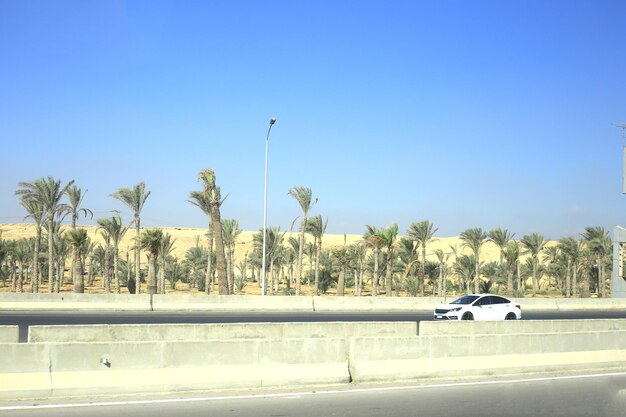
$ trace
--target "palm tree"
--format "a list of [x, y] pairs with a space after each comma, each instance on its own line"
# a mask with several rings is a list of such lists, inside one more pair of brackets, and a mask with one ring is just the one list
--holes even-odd
[[349, 256], [347, 248], [345, 246], [341, 247], [335, 248], [331, 251], [333, 257], [337, 261], [339, 268], [339, 272], [337, 286], [337, 296], [344, 296], [345, 290], [345, 282], [346, 266], [349, 260]]
[[383, 242], [380, 235], [381, 229], [368, 225], [366, 225], [366, 231], [363, 237], [364, 241], [373, 248], [374, 252], [374, 267], [372, 279], [373, 293], [372, 295], [375, 296], [379, 295], [379, 265], [378, 261], [380, 252], [383, 246]]
[[119, 245], [122, 239], [125, 235], [129, 228], [129, 227], [122, 227], [122, 221], [119, 215], [115, 215], [110, 219], [110, 223], [108, 229], [108, 233], [110, 240], [113, 245], [113, 278], [115, 282], [115, 290], [116, 294], [120, 294], [119, 265]]
[[[67, 190], [74, 182], [72, 179], [69, 183], [63, 186], [60, 180], [56, 180], [49, 175], [47, 178], [41, 178], [31, 182], [21, 182], [18, 184], [20, 188], [14, 193], [28, 200], [36, 200], [41, 204], [46, 215], [49, 231], [53, 230], [53, 223], [60, 206], [60, 202]], [[52, 288], [54, 268], [52, 267], [54, 260], [54, 238], [53, 233], [48, 233], [48, 272], [49, 292], [52, 292]]]
[[163, 237], [163, 233], [161, 229], [150, 229], [152, 230], [147, 230], [142, 233], [137, 241], [137, 247], [142, 250], [146, 250], [148, 253], [148, 268], [147, 291], [148, 294], [155, 294], [157, 290], [156, 263]]
[[462, 232], [460, 236], [463, 243], [463, 247], [469, 248], [474, 255], [475, 259], [474, 288], [474, 293], [480, 293], [480, 255], [483, 244], [487, 241], [488, 237], [487, 233], [480, 228], [470, 228]]
[[[120, 188], [110, 196], [120, 201], [127, 206], [133, 211], [134, 218], [133, 222], [135, 227], [135, 239], [139, 239], [141, 224], [141, 219], [140, 217], [142, 209], [151, 192], [146, 190], [145, 183], [141, 182], [131, 188]], [[140, 295], [141, 287], [140, 252], [138, 248], [135, 248], [135, 293]]]
[[445, 253], [440, 249], [435, 249], [434, 253], [439, 263], [440, 281], [440, 297], [445, 297], [446, 293], [446, 282], [447, 262], [450, 256], [450, 253]]
[[36, 199], [23, 197], [20, 201], [21, 205], [25, 208], [28, 213], [27, 218], [31, 218], [35, 221], [36, 229], [36, 236], [34, 244], [33, 257], [32, 264], [33, 266], [31, 282], [31, 291], [34, 293], [38, 293], [39, 283], [39, 256], [42, 233], [43, 224], [45, 220], [45, 212], [42, 203]]
[[566, 289], [566, 296], [577, 296], [577, 279], [579, 263], [584, 248], [582, 242], [578, 241], [572, 237], [567, 237], [559, 241], [559, 247], [562, 253], [566, 256], [567, 262]]
[[520, 242], [528, 251], [531, 255], [532, 259], [532, 265], [533, 287], [532, 292], [535, 296], [537, 291], [538, 285], [537, 275], [538, 263], [538, 258], [540, 253], [543, 249], [546, 242], [543, 236], [534, 232], [533, 234], [523, 236]]
[[506, 264], [507, 270], [507, 295], [512, 297], [513, 293], [513, 278], [514, 272], [519, 262], [519, 248], [518, 244], [514, 241], [510, 240], [504, 249], [501, 253]]
[[353, 244], [349, 246], [349, 252], [351, 259], [354, 264], [355, 272], [355, 296], [361, 296], [362, 289], [363, 285], [364, 269], [365, 260], [367, 253], [367, 247], [364, 243], [360, 242], [359, 243]]
[[24, 285], [26, 265], [30, 256], [28, 243], [26, 238], [25, 240], [24, 238], [17, 241], [15, 246], [13, 250], [13, 257], [14, 261], [19, 269], [19, 273], [16, 275], [14, 275], [16, 279], [13, 280], [13, 290], [18, 293], [23, 293], [23, 285]]
[[410, 296], [415, 296], [419, 295], [419, 279], [415, 271], [419, 269], [419, 261], [420, 255], [418, 251], [419, 244], [414, 239], [407, 237], [403, 237], [398, 240], [397, 247], [397, 255], [404, 269], [405, 282], [404, 285], [407, 292]]
[[611, 253], [611, 240], [607, 231], [602, 227], [586, 227], [582, 236], [586, 243], [590, 251], [592, 258], [596, 261], [596, 265], [598, 276], [598, 294], [601, 298], [606, 296], [606, 282], [604, 270], [607, 259]]
[[322, 248], [322, 239], [325, 232], [327, 226], [328, 220], [323, 221], [321, 215], [316, 215], [310, 219], [307, 223], [307, 231], [313, 236], [315, 243], [316, 248], [315, 259], [315, 286], [314, 295], [319, 296], [320, 294], [319, 280], [320, 276], [319, 274], [320, 270], [320, 259]]
[[59, 207], [59, 213], [62, 219], [66, 216], [71, 214], [71, 225], [72, 229], [76, 229], [77, 220], [82, 212], [85, 217], [93, 218], [93, 212], [89, 209], [79, 207], [81, 205], [87, 190], [83, 193], [81, 189], [78, 186], [74, 185], [67, 189], [66, 194], [70, 204], [61, 204]]
[[416, 241], [422, 247], [422, 262], [419, 277], [420, 295], [424, 297], [424, 282], [426, 258], [426, 245], [432, 238], [439, 228], [434, 228], [434, 225], [427, 220], [412, 223], [407, 231], [407, 235]]
[[211, 205], [208, 197], [204, 192], [194, 191], [190, 193], [190, 199], [187, 201], [199, 208], [208, 216], [208, 231], [207, 235], [208, 245], [208, 249], [207, 264], [205, 276], [205, 292], [208, 296], [210, 293], [211, 272], [212, 268], [213, 243], [214, 239], [213, 226], [211, 219]]
[[379, 231], [379, 235], [382, 245], [382, 247], [386, 249], [386, 276], [385, 280], [386, 286], [386, 296], [392, 296], [392, 277], [394, 254], [394, 250], [398, 233], [398, 225], [394, 223], [390, 226]]
[[111, 267], [110, 263], [111, 257], [111, 244], [113, 229], [118, 224], [112, 219], [98, 219], [97, 222], [99, 226], [98, 229], [105, 243], [105, 247], [103, 270], [103, 286], [107, 292], [111, 292]]
[[189, 282], [190, 288], [196, 288], [201, 289], [202, 279], [203, 279], [202, 275], [205, 273], [204, 269], [206, 266], [207, 250], [197, 244], [196, 246], [190, 247], [185, 254], [185, 264], [189, 272]]
[[213, 169], [205, 169], [199, 172], [199, 179], [203, 182], [205, 198], [208, 200], [211, 210], [211, 219], [213, 225], [216, 257], [216, 269], [218, 284], [218, 291], [219, 295], [228, 295], [228, 283], [224, 245], [223, 241], [222, 226], [220, 215], [220, 207], [222, 203], [220, 188], [216, 186], [216, 176]]
[[82, 260], [82, 249], [88, 238], [86, 229], [71, 229], [65, 232], [64, 237], [71, 247], [73, 251], [72, 272], [72, 277], [74, 285], [74, 293], [84, 293], [84, 280]]
[[[276, 262], [284, 240], [285, 232], [281, 232], [279, 226], [277, 227], [267, 227], [266, 243], [267, 247], [266, 252], [269, 261], [267, 266], [269, 274], [268, 277], [268, 287], [272, 293], [276, 287], [277, 288], [278, 281], [275, 277], [274, 270], [275, 261]], [[263, 231], [262, 229], [253, 236], [253, 244], [256, 252], [262, 252], [263, 242]]]
[[229, 294], [234, 294], [234, 282], [235, 260], [235, 249], [238, 238], [241, 232], [238, 221], [234, 219], [226, 219], [222, 221], [222, 226], [223, 238], [226, 254], [227, 265]]
[[318, 200], [312, 201], [312, 190], [307, 187], [297, 186], [288, 190], [288, 195], [292, 196], [299, 204], [303, 214], [302, 217], [300, 229], [300, 243], [298, 257], [296, 276], [296, 295], [300, 295], [300, 291], [302, 271], [302, 263], [304, 243], [308, 212], [317, 201]]
[[464, 254], [458, 257], [453, 267], [456, 274], [460, 280], [460, 284], [465, 286], [466, 292], [471, 293], [471, 285], [472, 281], [478, 281], [475, 279], [476, 271], [476, 266], [477, 264], [475, 255], [468, 255]]
[[165, 293], [165, 274], [169, 269], [167, 263], [168, 258], [173, 250], [176, 239], [172, 239], [172, 236], [168, 233], [163, 233], [160, 244], [158, 259], [159, 266], [158, 271], [159, 276], [158, 279], [157, 292], [163, 294]]
[[499, 264], [502, 265], [503, 263], [504, 252], [508, 244], [513, 238], [515, 234], [505, 229], [500, 228], [496, 228], [488, 232], [488, 240], [494, 243], [498, 247], [500, 251], [500, 255]]

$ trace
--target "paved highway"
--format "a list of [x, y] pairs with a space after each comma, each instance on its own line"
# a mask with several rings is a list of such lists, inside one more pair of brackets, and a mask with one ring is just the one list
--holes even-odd
[[[266, 313], [267, 312], [251, 313], [229, 312], [224, 313], [182, 312], [111, 312], [101, 313], [73, 311], [63, 312], [10, 312], [2, 311], [0, 315], [0, 325], [20, 325], [20, 341], [25, 342], [27, 338], [28, 325], [109, 324], [185, 323], [225, 323], [248, 322], [312, 322], [321, 321], [325, 322], [334, 321], [412, 321], [433, 320], [432, 313], [415, 313], [395, 312], [389, 313], [373, 312], [369, 313], [353, 312], [332, 313], [320, 312]], [[523, 320], [578, 319], [626, 318], [626, 310], [592, 310], [590, 311], [561, 312], [545, 311], [523, 312]]]
[[119, 417], [202, 416], [271, 417], [285, 416], [298, 417], [321, 417], [328, 416], [361, 417], [377, 416], [414, 417], [447, 416], [480, 417], [496, 416], [501, 417], [578, 417], [623, 417], [626, 406], [626, 371], [601, 374], [566, 375], [476, 381], [436, 383], [428, 382], [423, 385], [384, 387], [365, 387], [349, 388], [332, 391], [328, 390], [280, 393], [247, 393], [243, 395], [229, 395], [205, 397], [167, 398], [163, 397], [123, 400], [118, 398], [113, 400], [92, 399], [76, 404], [19, 404], [0, 406], [0, 414], [4, 416], [37, 417], [41, 416], [86, 417], [115, 416]]

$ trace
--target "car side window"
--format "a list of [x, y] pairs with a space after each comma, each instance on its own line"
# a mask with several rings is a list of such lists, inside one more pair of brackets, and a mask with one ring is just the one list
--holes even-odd
[[478, 306], [484, 306], [492, 303], [491, 300], [492, 297], [486, 296], [488, 297], [483, 297], [476, 302], [475, 305]]
[[495, 296], [490, 298], [492, 298], [492, 303], [495, 304], [505, 304], [509, 302], [509, 301], [501, 297]]

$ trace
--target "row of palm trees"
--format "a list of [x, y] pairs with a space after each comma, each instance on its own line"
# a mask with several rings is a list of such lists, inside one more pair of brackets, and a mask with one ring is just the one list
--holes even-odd
[[[266, 232], [269, 285], [270, 292], [277, 293], [283, 285], [285, 293], [291, 293], [293, 282], [296, 295], [300, 295], [303, 278], [312, 288], [312, 293], [320, 294], [335, 286], [337, 295], [344, 295], [347, 287], [354, 287], [354, 295], [362, 295], [369, 281], [372, 295], [391, 295], [399, 290], [414, 295], [425, 295], [427, 285], [445, 295], [448, 286], [462, 291], [479, 292], [492, 285], [510, 295], [524, 293], [526, 279], [530, 279], [532, 294], [537, 294], [542, 280], [550, 283], [551, 288], [567, 296], [589, 295], [592, 282], [599, 296], [606, 296], [607, 271], [610, 267], [611, 242], [607, 232], [601, 227], [588, 227], [579, 239], [568, 237], [551, 246], [540, 233], [527, 235], [515, 242], [513, 233], [505, 229], [486, 230], [471, 227], [461, 233], [462, 248], [450, 247], [447, 252], [439, 249], [429, 253], [427, 249], [438, 229], [427, 220], [412, 223], [401, 238], [396, 224], [381, 228], [367, 225], [361, 243], [326, 249], [321, 246], [328, 220], [319, 215], [308, 217], [316, 202], [309, 187], [293, 187], [287, 193], [296, 200], [302, 212], [297, 238], [270, 226]], [[106, 291], [120, 293], [122, 285], [126, 285], [131, 293], [141, 293], [141, 250], [147, 253], [147, 293], [165, 292], [166, 275], [175, 288], [170, 273], [184, 281], [183, 271], [193, 275], [194, 286], [209, 294], [216, 283], [220, 295], [232, 294], [244, 285], [246, 278], [257, 280], [261, 267], [263, 230], [254, 236], [254, 250], [235, 265], [235, 244], [241, 231], [236, 220], [221, 220], [220, 207], [224, 201], [213, 170], [207, 169], [198, 173], [203, 190], [190, 192], [189, 201], [208, 215], [207, 251], [201, 252], [206, 259], [204, 267], [199, 267], [197, 260], [180, 262], [170, 255], [175, 243], [171, 236], [159, 229], [141, 230], [141, 211], [150, 194], [142, 182], [131, 188], [121, 188], [110, 195], [132, 209], [133, 221], [125, 227], [119, 215], [97, 220], [104, 247], [95, 245], [77, 224], [79, 217], [93, 217], [93, 212], [81, 206], [85, 193], [71, 181], [65, 185], [51, 177], [20, 183], [16, 194], [37, 228], [35, 238], [9, 244], [0, 240], [0, 266], [10, 261], [18, 267], [2, 269], [21, 272], [12, 280], [15, 290], [19, 292], [24, 273], [30, 275], [31, 291], [38, 292], [43, 270], [47, 273], [48, 291], [59, 291], [62, 283], [66, 247], [71, 250], [71, 276], [75, 292], [85, 292], [84, 274], [87, 258], [91, 259], [88, 284], [93, 283], [91, 264], [102, 266], [103, 285]], [[119, 260], [119, 244], [131, 226], [135, 227], [134, 268]], [[481, 262], [481, 250], [488, 241], [494, 243], [500, 250], [499, 262]], [[71, 214], [71, 228], [60, 235], [60, 223]], [[47, 241], [47, 262], [39, 257], [44, 235]], [[102, 253], [103, 262], [94, 262], [95, 253]], [[308, 272], [303, 270], [305, 254], [309, 262]], [[198, 282], [198, 273], [203, 275], [203, 282]], [[461, 249], [467, 249], [471, 254], [463, 254]], [[134, 269], [134, 280], [129, 276]], [[527, 254], [525, 262], [520, 259]], [[236, 268], [240, 273], [236, 279]]]

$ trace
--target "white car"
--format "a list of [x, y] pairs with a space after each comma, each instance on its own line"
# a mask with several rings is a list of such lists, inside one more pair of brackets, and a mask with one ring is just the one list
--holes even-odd
[[435, 308], [434, 315], [435, 320], [517, 320], [521, 319], [521, 306], [504, 297], [490, 294], [468, 294], [457, 299], [448, 304], [439, 305]]

